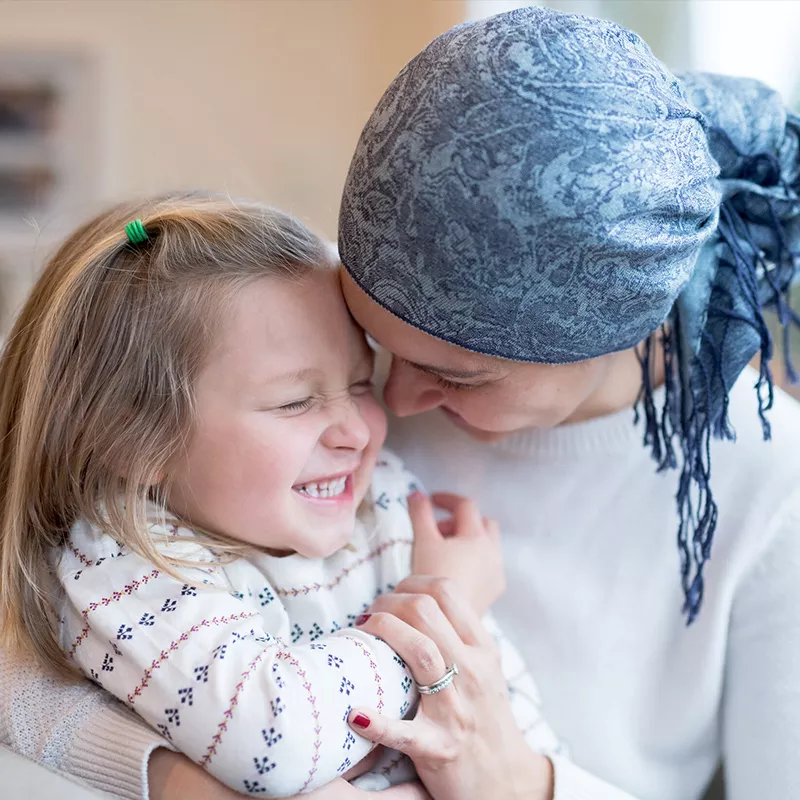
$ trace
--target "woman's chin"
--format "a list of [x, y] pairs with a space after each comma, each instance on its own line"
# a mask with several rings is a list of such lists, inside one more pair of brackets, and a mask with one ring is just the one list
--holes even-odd
[[470, 436], [478, 441], [490, 443], [501, 440], [510, 434], [506, 432], [501, 432], [489, 431], [474, 427], [458, 414], [445, 407], [441, 407], [441, 410], [450, 421]]

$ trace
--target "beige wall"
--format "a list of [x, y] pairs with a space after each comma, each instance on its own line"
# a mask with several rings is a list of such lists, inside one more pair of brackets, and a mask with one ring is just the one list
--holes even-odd
[[265, 199], [297, 213], [322, 232], [334, 236], [339, 195], [353, 147], [366, 116], [392, 77], [426, 42], [464, 17], [463, 0], [135, 0], [23, 0], [0, 4], [0, 45], [87, 49], [96, 64], [98, 133], [99, 192], [102, 200], [180, 187], [202, 186]]

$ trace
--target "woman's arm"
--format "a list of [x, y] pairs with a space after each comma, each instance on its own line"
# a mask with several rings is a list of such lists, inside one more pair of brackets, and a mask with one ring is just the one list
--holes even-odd
[[732, 609], [722, 714], [723, 726], [723, 755], [727, 800], [749, 800], [754, 797], [767, 797], [779, 800], [796, 797], [800, 783], [800, 599], [800, 495], [796, 495], [787, 505], [771, 535], [767, 529], [763, 533], [765, 548], [738, 587]]
[[37, 763], [81, 780], [100, 790], [128, 800], [148, 800], [148, 762], [154, 749], [167, 746], [165, 741], [115, 700], [87, 682], [70, 683], [49, 676], [31, 661], [12, 657], [0, 650], [0, 743]]

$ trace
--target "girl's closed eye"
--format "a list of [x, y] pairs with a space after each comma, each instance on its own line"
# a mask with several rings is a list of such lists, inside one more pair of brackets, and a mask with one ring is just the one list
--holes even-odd
[[277, 407], [277, 411], [294, 412], [300, 412], [308, 410], [312, 407], [314, 400], [312, 397], [308, 397], [301, 400], [294, 401]]

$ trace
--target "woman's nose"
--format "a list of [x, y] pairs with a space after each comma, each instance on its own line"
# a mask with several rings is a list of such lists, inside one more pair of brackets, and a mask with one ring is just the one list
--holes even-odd
[[393, 359], [387, 382], [384, 388], [384, 402], [399, 418], [423, 412], [440, 406], [444, 400], [444, 394], [431, 378], [422, 374], [409, 365], [405, 364], [397, 359]]

